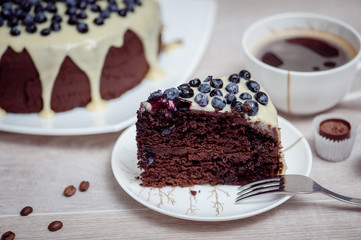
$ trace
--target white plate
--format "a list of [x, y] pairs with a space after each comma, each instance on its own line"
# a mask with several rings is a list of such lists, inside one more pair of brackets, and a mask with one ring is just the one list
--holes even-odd
[[215, 0], [159, 0], [162, 10], [162, 14], [164, 25], [163, 39], [164, 43], [180, 40], [183, 42], [182, 46], [178, 49], [169, 53], [162, 53], [160, 57], [160, 66], [166, 73], [166, 77], [158, 81], [150, 81], [146, 79], [139, 85], [119, 98], [114, 100], [108, 101], [108, 107], [105, 111], [94, 113], [89, 112], [83, 108], [79, 108], [63, 113], [57, 113], [54, 119], [48, 120], [40, 119], [36, 113], [32, 114], [13, 114], [9, 113], [0, 118], [0, 130], [19, 133], [45, 135], [77, 135], [94, 134], [119, 131], [135, 122], [135, 115], [141, 101], [148, 97], [151, 92], [160, 89], [165, 89], [176, 84], [186, 82], [198, 64], [206, 48], [212, 30], [216, 12], [216, 4]]
[[[236, 196], [238, 186], [231, 186], [223, 185], [211, 186], [207, 184], [199, 185], [192, 187], [183, 187], [144, 188], [140, 186], [140, 181], [135, 178], [140, 175], [140, 171], [137, 167], [137, 150], [135, 138], [136, 131], [134, 126], [132, 126], [124, 131], [117, 141], [113, 149], [111, 163], [114, 176], [122, 188], [133, 198], [140, 203], [149, 208], [161, 213], [178, 218], [190, 220], [203, 221], [222, 221], [238, 219], [249, 217], [269, 210], [278, 206], [290, 198], [292, 196], [278, 195], [274, 195], [262, 196], [244, 201], [239, 204], [234, 203]], [[287, 167], [286, 174], [299, 174], [308, 176], [311, 170], [312, 162], [312, 154], [308, 142], [296, 128], [284, 118], [279, 117], [279, 125], [281, 129], [281, 138], [284, 149], [285, 159]], [[195, 196], [190, 195], [190, 190], [198, 192]]]

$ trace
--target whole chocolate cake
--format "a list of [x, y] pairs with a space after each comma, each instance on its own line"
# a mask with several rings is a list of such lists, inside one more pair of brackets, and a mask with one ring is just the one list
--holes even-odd
[[213, 185], [219, 184], [240, 185], [253, 181], [283, 173], [285, 168], [283, 158], [280, 134], [278, 123], [277, 112], [268, 96], [259, 84], [251, 78], [251, 74], [243, 69], [239, 74], [218, 78], [208, 77], [202, 81], [197, 78], [175, 88], [168, 89], [163, 92], [159, 90], [151, 94], [146, 102], [142, 102], [137, 114], [136, 132], [138, 166], [142, 171], [141, 176], [142, 186], [151, 187], [176, 186], [191, 186], [197, 184], [209, 183]]
[[0, 1], [0, 110], [8, 112], [19, 113], [39, 112], [42, 117], [51, 117], [56, 112], [65, 111], [78, 107], [86, 106], [91, 110], [103, 109], [106, 105], [105, 100], [116, 98], [128, 90], [138, 85], [147, 74], [150, 78], [157, 69], [157, 59], [160, 47], [161, 22], [159, 4], [153, 0], [56, 0], [50, 1], [44, 0]]

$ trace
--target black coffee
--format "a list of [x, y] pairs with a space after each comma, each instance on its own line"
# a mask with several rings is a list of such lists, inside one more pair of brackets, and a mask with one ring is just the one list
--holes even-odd
[[337, 36], [324, 32], [308, 30], [300, 30], [297, 35], [297, 31], [294, 31], [288, 35], [284, 32], [278, 36], [276, 35], [267, 40], [266, 40], [259, 44], [255, 52], [255, 56], [266, 64], [279, 68], [287, 70], [307, 72], [312, 71], [319, 71], [331, 69], [342, 65], [348, 62], [356, 55], [356, 51], [348, 42]]

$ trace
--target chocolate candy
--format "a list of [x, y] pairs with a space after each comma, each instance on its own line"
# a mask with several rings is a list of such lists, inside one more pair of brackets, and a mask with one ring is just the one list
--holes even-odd
[[350, 123], [345, 120], [341, 119], [326, 119], [320, 123], [319, 131], [320, 135], [324, 137], [332, 140], [339, 141], [350, 138], [350, 133], [351, 127]]

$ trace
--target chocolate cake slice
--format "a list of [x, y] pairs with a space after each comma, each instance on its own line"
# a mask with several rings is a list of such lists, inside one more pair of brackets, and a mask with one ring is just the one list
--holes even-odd
[[281, 141], [276, 110], [265, 92], [259, 84], [251, 78], [251, 74], [243, 69], [239, 74], [218, 78], [208, 77], [202, 81], [197, 78], [175, 88], [171, 88], [164, 91], [159, 90], [151, 94], [147, 101], [142, 102], [137, 114], [136, 133], [138, 165], [142, 172], [140, 177], [142, 181], [141, 185], [147, 187], [179, 186], [183, 187], [207, 183], [212, 184], [242, 185], [249, 182], [283, 173], [285, 167], [283, 159]]

